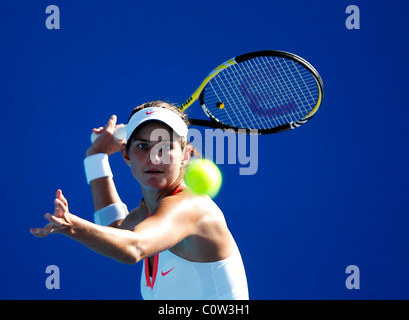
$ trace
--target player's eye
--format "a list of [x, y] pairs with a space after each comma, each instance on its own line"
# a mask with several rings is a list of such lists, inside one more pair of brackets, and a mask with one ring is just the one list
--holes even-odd
[[148, 144], [146, 143], [139, 143], [136, 145], [137, 149], [141, 149], [144, 150], [148, 148]]

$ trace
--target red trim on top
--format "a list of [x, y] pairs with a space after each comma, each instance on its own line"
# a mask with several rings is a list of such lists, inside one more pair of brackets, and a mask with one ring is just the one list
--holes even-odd
[[155, 283], [157, 274], [159, 258], [159, 254], [155, 254], [154, 259], [154, 261], [152, 273], [152, 279], [149, 273], [149, 263], [148, 258], [146, 258], [144, 259], [145, 267], [145, 274], [147, 286], [149, 286], [153, 291], [153, 287]]
[[[153, 266], [152, 275], [149, 274], [149, 262], [148, 258], [144, 258], [145, 274], [146, 282], [147, 286], [151, 288], [153, 291], [153, 289], [156, 279], [158, 269], [159, 257], [159, 253], [158, 253], [154, 255], [154, 262]], [[180, 186], [176, 188], [172, 195], [174, 195], [183, 190], [181, 189], [184, 189]], [[149, 212], [147, 217], [151, 216]]]
[[178, 186], [172, 194], [173, 195], [174, 195], [178, 193], [183, 190], [183, 187], [182, 186]]

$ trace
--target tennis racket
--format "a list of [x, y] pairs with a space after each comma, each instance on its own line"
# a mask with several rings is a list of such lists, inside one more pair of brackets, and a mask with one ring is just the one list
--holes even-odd
[[[207, 76], [193, 94], [178, 108], [182, 111], [187, 110], [197, 99], [209, 120], [195, 119], [189, 119], [191, 124], [250, 134], [267, 134], [280, 132], [296, 128], [310, 120], [317, 113], [323, 98], [323, 83], [319, 74], [310, 63], [297, 55], [282, 51], [266, 50], [244, 54], [231, 59], [218, 66]], [[121, 127], [113, 135], [119, 139], [125, 139], [125, 127]], [[90, 140], [94, 141], [97, 136], [94, 132]]]
[[310, 120], [317, 112], [321, 104], [323, 96], [323, 83], [321, 77], [311, 64], [302, 58], [294, 54], [281, 51], [267, 50], [244, 54], [231, 59], [220, 65], [209, 74], [191, 96], [178, 108], [182, 111], [188, 109], [197, 99], [209, 120], [189, 119], [192, 125], [204, 126], [245, 133], [269, 134], [296, 128]]

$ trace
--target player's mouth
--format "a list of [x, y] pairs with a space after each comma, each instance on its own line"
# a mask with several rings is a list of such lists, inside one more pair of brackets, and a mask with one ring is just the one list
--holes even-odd
[[153, 174], [151, 175], [162, 174], [163, 172], [164, 171], [157, 170], [145, 170], [144, 172], [147, 174]]

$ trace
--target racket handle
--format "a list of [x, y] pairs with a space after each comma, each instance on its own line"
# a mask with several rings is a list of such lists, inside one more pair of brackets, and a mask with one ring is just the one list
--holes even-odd
[[[127, 126], [117, 127], [114, 133], [114, 137], [119, 140], [123, 140], [126, 139], [126, 127]], [[99, 134], [92, 132], [91, 137], [91, 142], [94, 143], [94, 141], [98, 138]]]

